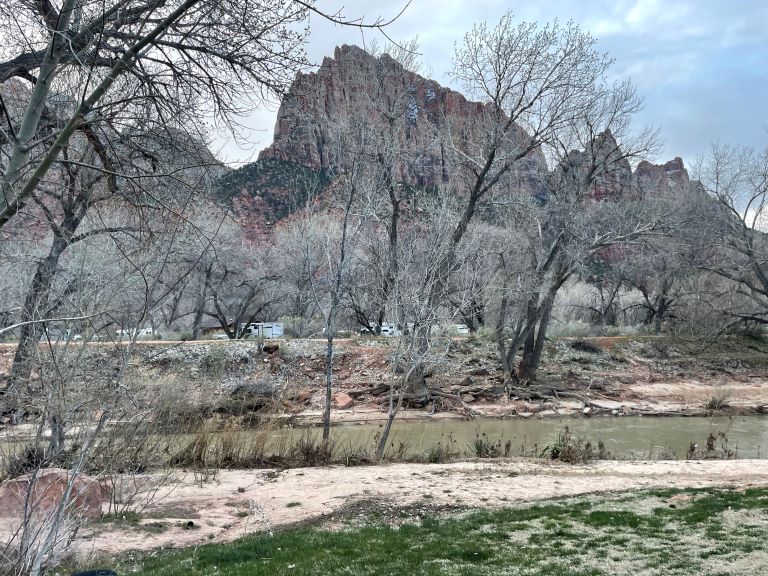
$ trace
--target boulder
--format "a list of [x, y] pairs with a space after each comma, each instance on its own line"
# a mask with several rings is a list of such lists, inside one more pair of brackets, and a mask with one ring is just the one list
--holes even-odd
[[354, 400], [349, 394], [343, 393], [337, 393], [334, 398], [336, 405], [337, 409], [346, 409], [351, 408], [354, 404]]
[[[68, 470], [52, 468], [40, 470], [33, 484], [33, 478], [31, 474], [9, 480], [0, 485], [0, 517], [23, 517], [26, 498], [32, 484], [30, 499], [30, 508], [34, 513], [45, 514], [49, 513], [59, 505], [65, 493], [70, 474]], [[68, 511], [87, 518], [99, 518], [102, 512], [103, 491], [99, 481], [85, 476], [78, 476], [74, 481], [68, 503]]]

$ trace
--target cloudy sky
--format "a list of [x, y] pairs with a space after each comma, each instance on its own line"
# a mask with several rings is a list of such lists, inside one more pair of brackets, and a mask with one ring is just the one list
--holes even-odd
[[[483, 20], [494, 23], [509, 9], [518, 19], [545, 22], [552, 19], [573, 20], [597, 37], [599, 49], [609, 52], [615, 60], [614, 74], [631, 77], [645, 101], [645, 108], [637, 119], [638, 126], [651, 125], [661, 129], [663, 146], [655, 159], [660, 162], [680, 155], [689, 163], [715, 140], [761, 147], [768, 145], [768, 0], [551, 0], [540, 2], [507, 0], [413, 0], [401, 17], [387, 28], [388, 34], [397, 41], [418, 36], [423, 60], [431, 70], [430, 76], [442, 84], [457, 88], [448, 77], [454, 46], [474, 23]], [[250, 146], [238, 145], [224, 137], [218, 139], [219, 155], [234, 163], [250, 161], [271, 142], [277, 107], [273, 106], [243, 119]], [[314, 16], [310, 23], [311, 35], [307, 51], [312, 61], [320, 63], [325, 55], [332, 56], [334, 47], [344, 43], [362, 45], [374, 38], [376, 34], [338, 26]], [[347, 16], [365, 16], [366, 20], [391, 17], [405, 5], [397, 0], [356, 0], [345, 5], [335, 0], [318, 0], [318, 7], [330, 12], [343, 8]]]

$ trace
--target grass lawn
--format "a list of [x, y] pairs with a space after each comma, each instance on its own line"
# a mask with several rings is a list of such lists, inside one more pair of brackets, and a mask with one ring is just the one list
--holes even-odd
[[721, 490], [650, 491], [603, 497], [593, 496], [495, 511], [475, 511], [446, 517], [428, 518], [397, 526], [387, 525], [371, 517], [371, 525], [331, 530], [314, 527], [248, 537], [229, 544], [204, 546], [176, 552], [165, 552], [135, 560], [124, 559], [117, 569], [119, 574], [163, 576], [330, 575], [497, 575], [556, 576], [732, 575], [746, 576], [768, 574], [768, 489], [753, 489], [742, 492]]

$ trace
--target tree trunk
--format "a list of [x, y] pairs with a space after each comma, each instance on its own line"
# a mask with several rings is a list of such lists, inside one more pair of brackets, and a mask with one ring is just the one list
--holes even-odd
[[207, 293], [211, 275], [212, 273], [212, 264], [206, 269], [206, 273], [203, 285], [199, 294], [196, 306], [192, 330], [192, 340], [200, 340], [201, 326], [205, 310], [205, 304], [207, 300]]
[[659, 303], [655, 315], [654, 327], [654, 331], [657, 335], [661, 334], [662, 329], [662, 325], [666, 311], [666, 301], [663, 295], [659, 297]]
[[513, 368], [508, 361], [505, 327], [508, 309], [508, 298], [507, 294], [508, 288], [508, 280], [504, 274], [502, 289], [502, 294], [494, 332], [498, 354], [501, 362], [503, 371], [505, 384], [511, 381], [514, 376]]
[[[526, 381], [535, 381], [537, 377], [537, 371], [540, 364], [549, 323], [554, 301], [554, 295], [549, 295], [543, 304], [540, 314], [538, 330], [531, 329], [530, 334], [526, 342], [526, 347], [524, 355], [519, 367], [519, 375], [521, 380]], [[527, 345], [531, 343], [530, 349]]]
[[29, 384], [32, 362], [40, 338], [43, 333], [43, 324], [37, 321], [44, 319], [47, 311], [50, 290], [57, 271], [60, 258], [68, 244], [61, 235], [56, 235], [46, 258], [39, 263], [36, 271], [25, 298], [20, 321], [28, 323], [21, 326], [19, 340], [14, 357], [10, 375], [10, 387], [16, 387], [23, 383]]
[[522, 356], [518, 368], [518, 378], [523, 382], [532, 380], [529, 376], [531, 369], [531, 365], [533, 361], [533, 357], [536, 344], [536, 339], [535, 320], [532, 328], [529, 332], [524, 344]]
[[44, 111], [47, 98], [56, 75], [55, 71], [67, 46], [68, 37], [66, 33], [76, 3], [75, 0], [66, 0], [59, 13], [56, 29], [52, 35], [34, 85], [10, 156], [0, 181], [0, 227], [4, 226], [8, 221], [28, 199], [22, 192], [24, 187], [20, 185], [24, 168], [28, 161], [31, 148], [30, 143], [34, 138]]
[[541, 308], [539, 304], [540, 293], [536, 292], [529, 297], [526, 309], [525, 327], [524, 331], [525, 335], [520, 338], [524, 343], [523, 353], [520, 364], [520, 367], [517, 373], [520, 380], [523, 381], [528, 380], [522, 376], [528, 371], [526, 367], [531, 364], [536, 342], [536, 327], [540, 316]]
[[328, 454], [330, 431], [333, 376], [333, 354], [334, 350], [333, 343], [333, 323], [332, 319], [335, 309], [329, 316], [329, 320], [326, 324], [327, 339], [326, 356], [326, 379], [325, 400], [323, 414], [323, 421], [322, 444], [324, 453]]
[[48, 453], [49, 458], [54, 457], [64, 449], [65, 439], [65, 435], [64, 422], [60, 414], [55, 413], [49, 416], [49, 422], [51, 430]]
[[397, 403], [394, 402], [394, 381], [390, 382], [389, 401], [389, 410], [387, 420], [378, 443], [374, 457], [374, 461], [378, 462], [382, 460], [386, 449], [386, 445], [393, 425], [394, 420], [402, 405], [404, 392], [404, 387], [400, 386], [400, 391]]
[[476, 334], [479, 329], [484, 325], [484, 304], [472, 298], [471, 301], [467, 307], [460, 310], [460, 315], [463, 322], [469, 329], [470, 334]]

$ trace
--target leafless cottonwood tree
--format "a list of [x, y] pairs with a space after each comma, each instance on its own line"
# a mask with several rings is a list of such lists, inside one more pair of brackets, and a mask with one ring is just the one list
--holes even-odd
[[207, 318], [213, 318], [230, 340], [248, 337], [247, 325], [264, 319], [268, 309], [278, 297], [277, 285], [280, 280], [278, 270], [270, 267], [269, 256], [274, 244], [263, 238], [249, 238], [243, 228], [234, 219], [232, 214], [209, 201], [201, 204], [189, 220], [189, 233], [183, 247], [175, 257], [177, 261], [176, 274], [168, 276], [171, 283], [182, 281], [183, 289], [177, 290], [173, 302], [173, 318], [178, 320], [186, 316], [192, 316], [192, 339], [199, 339], [203, 320]]
[[661, 334], [664, 323], [681, 320], [678, 316], [679, 306], [687, 291], [686, 280], [699, 273], [691, 263], [693, 255], [690, 251], [690, 244], [679, 239], [679, 230], [673, 230], [671, 234], [664, 237], [649, 239], [645, 246], [628, 254], [619, 262], [614, 263], [620, 276], [628, 287], [635, 289], [640, 295], [641, 301], [624, 309], [625, 313], [631, 316], [635, 311], [641, 315], [640, 321], [645, 325], [651, 327], [656, 334]]
[[[522, 344], [524, 349], [517, 375], [523, 381], [535, 380], [554, 301], [560, 288], [571, 278], [584, 261], [597, 257], [618, 245], [627, 245], [640, 242], [644, 236], [660, 228], [663, 222], [655, 204], [650, 204], [635, 196], [629, 187], [615, 189], [613, 198], [595, 199], [594, 195], [617, 170], [629, 175], [628, 157], [640, 153], [632, 146], [625, 153], [608, 132], [595, 137], [583, 152], [570, 154], [560, 162], [548, 179], [540, 197], [528, 202], [528, 210], [535, 214], [530, 220], [538, 224], [529, 230], [530, 259], [529, 294], [518, 302], [526, 312], [518, 311], [514, 327], [509, 332], [502, 327], [506, 313], [505, 306], [501, 306], [497, 324], [497, 344], [506, 376], [510, 379], [516, 376], [514, 362], [518, 347]], [[508, 205], [513, 211], [522, 204], [513, 202]]]
[[[471, 235], [472, 241], [463, 243], [460, 251], [454, 253], [456, 265], [447, 278], [443, 268], [446, 252], [456, 250], [451, 242], [459, 206], [452, 187], [446, 187], [443, 192], [422, 202], [425, 208], [423, 218], [401, 229], [403, 243], [410, 248], [401, 252], [392, 292], [392, 314], [400, 331], [390, 361], [393, 371], [390, 379], [387, 403], [387, 419], [378, 440], [375, 456], [377, 461], [383, 458], [394, 421], [406, 401], [422, 404], [444, 398], [448, 398], [470, 410], [457, 395], [450, 394], [427, 384], [426, 377], [444, 361], [451, 345], [453, 333], [451, 329], [459, 310], [465, 306], [465, 300], [478, 291], [470, 280], [472, 267], [469, 259], [478, 252], [485, 238], [478, 234]], [[452, 287], [450, 300], [433, 305], [434, 283], [446, 282]], [[423, 386], [415, 387], [413, 383], [415, 373], [419, 375]], [[453, 281], [453, 275], [462, 276], [462, 281]]]
[[[522, 306], [526, 311], [510, 334], [504, 327], [509, 297], [503, 300], [496, 331], [502, 364], [508, 380], [514, 377], [514, 362], [518, 346], [527, 343], [526, 373], [534, 375], [555, 293], [573, 272], [573, 258], [564, 258], [569, 239], [579, 238], [581, 233], [572, 228], [595, 182], [618, 169], [629, 158], [640, 156], [653, 144], [654, 133], [648, 130], [630, 142], [629, 121], [641, 104], [629, 82], [609, 83], [607, 78], [612, 60], [595, 49], [595, 40], [572, 23], [541, 26], [526, 22], [515, 25], [508, 14], [494, 27], [483, 24], [474, 27], [457, 51], [454, 74], [472, 94], [485, 100], [481, 137], [469, 147], [454, 134], [454, 152], [463, 160], [466, 203], [453, 238], [458, 245], [483, 202], [492, 198], [514, 210], [518, 204], [539, 212], [532, 259], [529, 263], [530, 277], [524, 280], [531, 295]], [[588, 227], [590, 251], [608, 244], [607, 236]], [[522, 174], [525, 190], [509, 188], [507, 176], [517, 172], [517, 183]], [[545, 159], [553, 165], [553, 174], [548, 174]], [[529, 197], [517, 204], [516, 197]], [[627, 232], [638, 233], [644, 226]]]
[[761, 325], [768, 323], [768, 266], [765, 261], [768, 254], [766, 199], [768, 194], [768, 147], [759, 151], [740, 146], [713, 144], [709, 153], [697, 160], [693, 172], [706, 195], [706, 200], [698, 201], [697, 220], [706, 224], [698, 227], [692, 222], [692, 241], [697, 257], [694, 261], [697, 266], [730, 282], [732, 289], [739, 298], [720, 300], [725, 306], [721, 311], [738, 323], [743, 322]]
[[421, 68], [417, 59], [418, 41], [412, 40], [398, 44], [391, 44], [382, 47], [375, 40], [367, 50], [377, 59], [374, 64], [352, 72], [354, 85], [363, 84], [367, 89], [356, 98], [356, 106], [364, 109], [369, 119], [366, 123], [366, 130], [347, 134], [346, 138], [359, 152], [355, 161], [364, 166], [367, 184], [356, 199], [354, 209], [365, 219], [364, 232], [359, 249], [366, 253], [358, 262], [360, 266], [356, 273], [356, 282], [348, 287], [349, 304], [355, 319], [364, 330], [378, 335], [387, 319], [390, 296], [397, 270], [399, 243], [399, 228], [413, 190], [406, 185], [421, 148], [428, 149], [434, 142], [415, 133], [423, 131], [408, 115], [415, 100], [417, 73]]
[[[204, 181], [214, 178], [218, 164], [211, 156], [202, 140], [186, 141], [190, 134], [171, 130], [157, 131], [153, 122], [137, 122], [128, 135], [114, 132], [105, 139], [87, 129], [73, 136], [63, 149], [62, 154], [31, 197], [31, 204], [25, 211], [27, 218], [40, 218], [50, 229], [52, 238], [47, 255], [38, 264], [21, 310], [22, 326], [11, 373], [11, 384], [17, 385], [27, 379], [31, 368], [29, 358], [43, 332], [42, 321], [53, 316], [57, 301], [51, 298], [51, 288], [56, 278], [59, 260], [73, 245], [97, 235], [137, 234], [149, 224], [135, 221], [148, 212], [173, 210], [182, 215], [195, 198], [204, 193], [208, 187]], [[114, 215], [122, 211], [125, 216], [116, 224]], [[122, 169], [121, 175], [110, 169], [118, 166]], [[22, 234], [23, 222], [15, 226]], [[149, 125], [149, 131], [143, 130], [145, 124]]]
[[448, 276], [455, 265], [455, 254], [471, 223], [498, 186], [503, 177], [519, 166], [543, 164], [539, 147], [553, 140], [559, 131], [581, 113], [585, 104], [594, 96], [594, 87], [608, 69], [610, 59], [594, 50], [592, 38], [571, 24], [564, 27], [554, 24], [540, 28], [535, 24], [523, 22], [515, 26], [511, 14], [506, 14], [494, 28], [481, 23], [472, 29], [457, 48], [454, 63], [453, 77], [462, 83], [470, 96], [482, 100], [484, 105], [473, 120], [477, 127], [472, 134], [455, 133], [450, 125], [445, 126], [443, 140], [460, 170], [455, 184], [462, 203], [449, 244], [450, 248], [441, 257], [442, 273], [433, 284], [429, 306], [434, 309], [445, 296]]
[[[319, 243], [325, 274], [325, 283], [318, 285], [316, 276], [310, 276], [312, 292], [316, 303], [321, 302], [324, 298], [320, 291], [327, 295], [327, 307], [317, 306], [325, 322], [326, 354], [326, 382], [322, 438], [323, 446], [327, 453], [329, 447], [333, 376], [334, 340], [337, 328], [336, 324], [340, 306], [349, 281], [350, 262], [353, 246], [360, 229], [360, 221], [353, 212], [353, 207], [366, 182], [365, 166], [361, 161], [360, 151], [353, 147], [348, 133], [339, 136], [336, 144], [339, 150], [337, 158], [344, 158], [335, 183], [341, 202], [339, 212], [340, 226], [330, 238], [326, 235], [325, 239]], [[354, 133], [358, 130], [350, 127]], [[365, 127], [358, 128], [365, 132]], [[348, 151], [343, 155], [342, 150]]]

